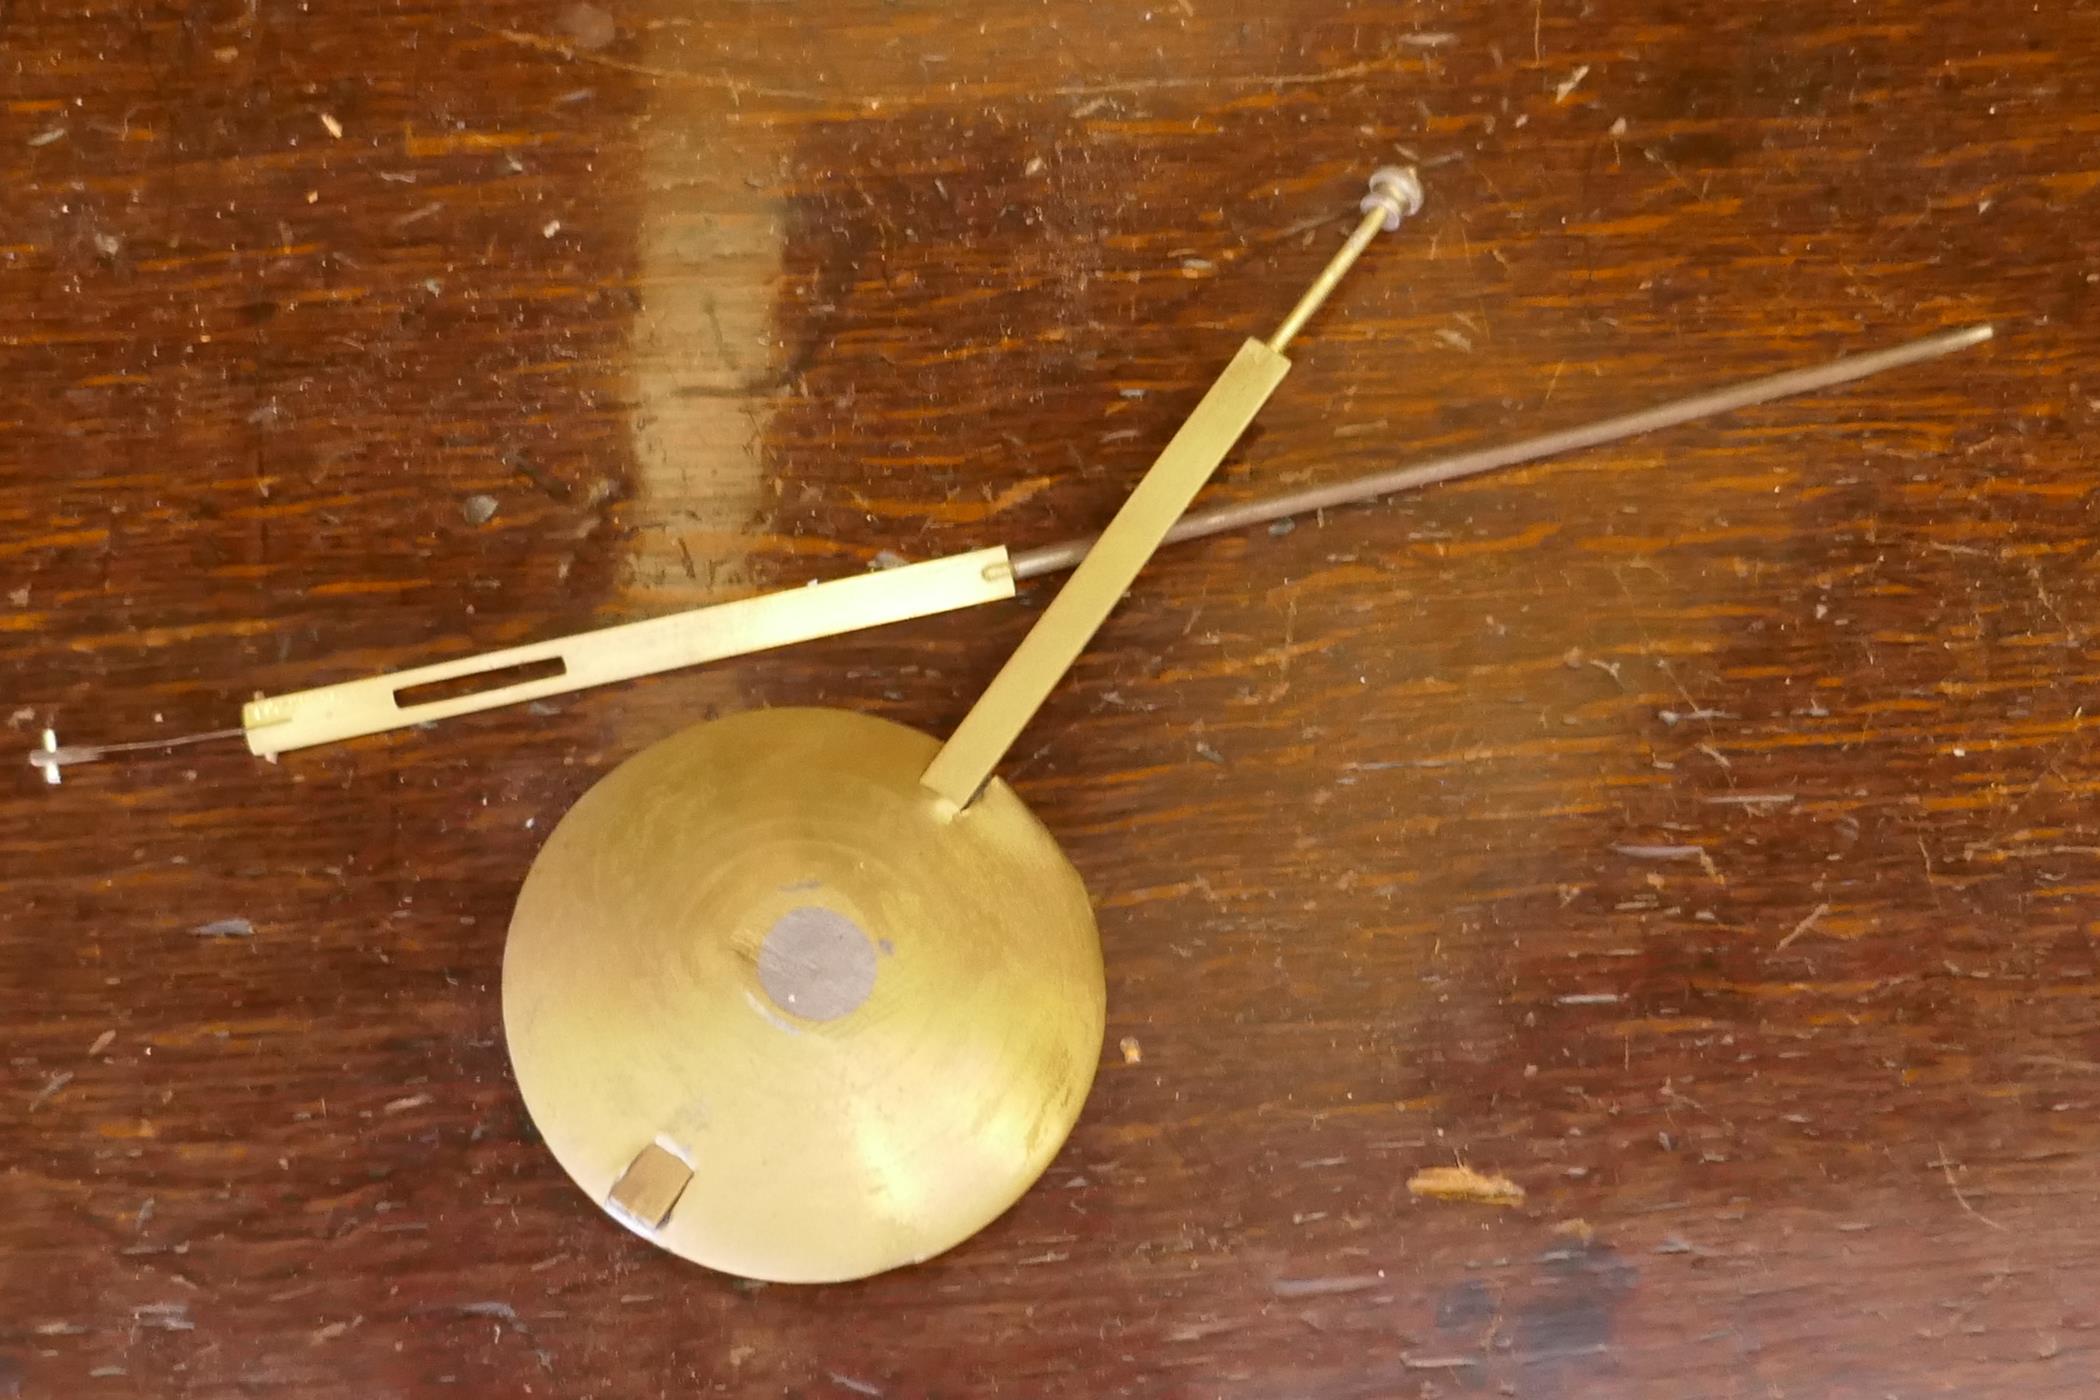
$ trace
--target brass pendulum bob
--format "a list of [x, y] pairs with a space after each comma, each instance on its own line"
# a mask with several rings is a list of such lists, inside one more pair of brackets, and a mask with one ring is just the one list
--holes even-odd
[[993, 769], [1290, 367], [1282, 351], [1374, 236], [1420, 206], [1411, 172], [1380, 171], [1352, 236], [1269, 341], [1247, 341], [947, 743], [890, 721], [831, 708], [773, 708], [699, 724], [638, 753], [588, 791], [553, 830], [522, 887], [504, 955], [504, 1029], [520, 1090], [549, 1149], [592, 1200], [638, 1233], [681, 1256], [729, 1273], [782, 1282], [844, 1281], [925, 1259], [957, 1244], [996, 1218], [1040, 1176], [1073, 1128], [1094, 1076], [1103, 1035], [1105, 987], [1098, 933], [1084, 884], [1051, 835]]

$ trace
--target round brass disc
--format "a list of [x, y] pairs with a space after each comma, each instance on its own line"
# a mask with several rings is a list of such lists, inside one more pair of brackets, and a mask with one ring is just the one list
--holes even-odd
[[509, 1051], [529, 1114], [563, 1168], [607, 1213], [678, 1255], [724, 1272], [780, 1282], [844, 1281], [924, 1259], [958, 1243], [996, 1218], [1042, 1173], [1073, 1127], [1099, 1061], [1105, 989], [1097, 930], [1083, 884], [1054, 841], [1005, 783], [996, 779], [964, 813], [946, 818], [919, 779], [938, 746], [930, 736], [880, 719], [827, 709], [772, 709], [701, 724], [641, 752], [591, 788], [555, 828], [524, 882], [505, 951], [502, 1000]]

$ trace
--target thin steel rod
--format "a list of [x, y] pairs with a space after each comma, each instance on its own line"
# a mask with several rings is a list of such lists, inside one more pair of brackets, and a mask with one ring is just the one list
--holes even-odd
[[43, 730], [43, 747], [29, 751], [28, 763], [43, 770], [47, 784], [57, 785], [61, 781], [60, 773], [65, 766], [97, 761], [111, 755], [154, 750], [161, 750], [242, 737], [245, 731], [240, 726], [224, 729], [145, 740], [89, 745], [59, 745], [52, 729]]
[[[1164, 543], [1194, 539], [1481, 474], [1624, 439], [1751, 406], [1843, 385], [1898, 367], [1935, 358], [1991, 339], [1993, 327], [1980, 325], [1931, 336], [1879, 351], [1844, 357], [1821, 366], [1789, 371], [1686, 397], [1597, 422], [1267, 498], [1191, 511], [1170, 528]], [[1090, 550], [1095, 537], [1089, 536], [1013, 553], [1015, 578], [1023, 580], [1074, 567]]]

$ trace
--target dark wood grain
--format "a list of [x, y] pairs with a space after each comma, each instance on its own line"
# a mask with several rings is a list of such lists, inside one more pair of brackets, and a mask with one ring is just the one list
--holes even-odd
[[[507, 1075], [496, 986], [509, 901], [549, 824], [618, 759], [702, 716], [764, 703], [851, 704], [938, 732], [961, 715], [1041, 599], [259, 764], [231, 745], [80, 768], [55, 789], [21, 766], [1, 796], [0, 1396], [431, 1395], [1161, 1396], [2089, 1394], [2100, 1363], [2100, 850], [2093, 432], [2100, 426], [2100, 8], [1895, 1], [1108, 5], [117, 4], [0, 3], [0, 686], [16, 749], [221, 727], [245, 698], [979, 543], [1037, 544], [1097, 526], [1241, 337], [1269, 326], [1339, 238], [1368, 167], [1416, 159], [1430, 191], [1420, 223], [1380, 246], [1295, 351], [1299, 367], [1213, 491], [1234, 498], [1620, 410], [1680, 391], [1980, 319], [2002, 335], [1964, 358], [1553, 465], [1165, 554], [1028, 734], [1009, 771], [1096, 891], [1111, 981], [1104, 1070], [1076, 1134], [1040, 1186], [977, 1240], [923, 1267], [843, 1288], [752, 1287], [688, 1267], [609, 1226], [538, 1147]], [[1462, 1161], [1525, 1188], [1515, 1209], [1411, 1196], [1415, 1171]]]

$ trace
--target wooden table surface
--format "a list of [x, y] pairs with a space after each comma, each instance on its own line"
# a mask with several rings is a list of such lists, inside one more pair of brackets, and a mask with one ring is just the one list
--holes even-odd
[[[924, 1266], [844, 1287], [752, 1286], [683, 1264], [609, 1224], [539, 1147], [505, 1062], [497, 973], [514, 891], [552, 822], [616, 762], [699, 718], [764, 704], [846, 704], [940, 733], [958, 718], [1047, 596], [302, 754], [270, 767], [231, 742], [74, 768], [56, 788], [19, 762], [1, 797], [0, 1396], [1181, 1396], [2090, 1394], [2100, 1366], [2100, 848], [2093, 433], [2100, 427], [2100, 5], [1897, 0], [1102, 4], [192, 3], [0, 4], [0, 693], [11, 745], [135, 739], [232, 725], [244, 699], [986, 543], [1039, 544], [1099, 525], [1243, 336], [1267, 330], [1341, 238], [1371, 166], [1419, 163], [1429, 206], [1369, 257], [1293, 352], [1299, 366], [1207, 497], [1234, 500], [1632, 408], [1674, 393], [1986, 319], [1994, 344], [1870, 383], [1506, 475], [1163, 553], [1006, 768], [1095, 891], [1110, 980], [1104, 1064], [1076, 1133], [1036, 1189], [978, 1238]], [[1416, 1172], [1462, 1163], [1522, 1187], [1515, 1206], [1415, 1195]]]

